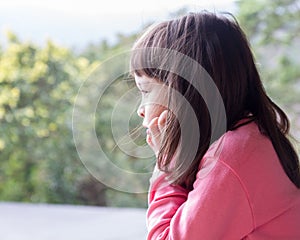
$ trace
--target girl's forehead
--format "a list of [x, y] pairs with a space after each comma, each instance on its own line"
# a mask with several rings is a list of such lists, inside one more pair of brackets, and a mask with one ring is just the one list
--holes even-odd
[[144, 75], [140, 76], [139, 76], [135, 74], [134, 76], [136, 84], [139, 85], [149, 84], [153, 83], [154, 83], [154, 84], [159, 82], [153, 78], [151, 78], [147, 76]]

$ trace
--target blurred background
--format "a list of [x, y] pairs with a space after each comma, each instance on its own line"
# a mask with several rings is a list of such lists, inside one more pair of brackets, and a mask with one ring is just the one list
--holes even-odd
[[[202, 3], [208, 1], [162, 1], [154, 0], [150, 1], [120, 0], [101, 1], [87, 0], [83, 1], [59, 0], [45, 1], [23, 0], [0, 1], [0, 133], [0, 202], [17, 202], [86, 205], [117, 207], [143, 208], [147, 206], [147, 194], [134, 194], [119, 192], [104, 185], [91, 176], [80, 161], [73, 141], [72, 130], [72, 111], [74, 100], [80, 85], [97, 65], [113, 55], [129, 48], [145, 27], [152, 23], [157, 22], [189, 12], [205, 9], [216, 11], [228, 11], [234, 14], [249, 38], [267, 91], [275, 102], [287, 111], [292, 123], [291, 132], [295, 139], [300, 139], [300, 30], [300, 0], [239, 0], [213, 1], [209, 4]], [[101, 110], [104, 118], [97, 123], [97, 135], [103, 139], [108, 139], [103, 146], [117, 162], [122, 160], [122, 154], [118, 151], [109, 151], [115, 144], [110, 142], [111, 136], [109, 114], [113, 108], [112, 104], [106, 104]], [[139, 167], [138, 159], [131, 158], [124, 162], [126, 168], [135, 169]], [[106, 94], [107, 103], [119, 90], [117, 86]], [[118, 62], [112, 67], [118, 70]], [[300, 143], [293, 140], [298, 149]]]

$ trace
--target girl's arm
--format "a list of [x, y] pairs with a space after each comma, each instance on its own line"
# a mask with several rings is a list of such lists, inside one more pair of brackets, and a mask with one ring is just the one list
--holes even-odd
[[185, 189], [179, 186], [170, 185], [166, 179], [166, 173], [154, 174], [150, 188], [149, 197], [149, 206], [147, 214], [148, 234], [148, 240], [159, 240], [163, 239], [176, 240], [190, 240], [241, 239], [254, 229], [254, 221], [247, 193], [244, 188], [242, 183], [237, 175], [223, 161], [218, 161], [208, 174], [204, 174], [205, 168], [199, 171], [192, 191], [188, 193]]

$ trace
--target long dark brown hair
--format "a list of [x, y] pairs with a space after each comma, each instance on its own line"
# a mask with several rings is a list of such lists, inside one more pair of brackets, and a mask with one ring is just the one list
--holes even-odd
[[[219, 122], [226, 121], [226, 130], [234, 130], [241, 119], [249, 118], [256, 122], [262, 134], [266, 135], [271, 141], [286, 175], [300, 189], [300, 172], [299, 162], [296, 152], [287, 137], [289, 130], [289, 121], [286, 115], [267, 95], [261, 82], [247, 38], [235, 19], [224, 14], [220, 15], [204, 11], [199, 13], [190, 13], [182, 17], [161, 23], [151, 28], [136, 42], [133, 49], [159, 48], [175, 50], [197, 61], [207, 72], [211, 76], [221, 95], [226, 113], [226, 119], [218, 119]], [[147, 51], [147, 55], [141, 52], [132, 53], [130, 64], [134, 74], [140, 76], [144, 75], [158, 80], [181, 93], [193, 108], [197, 118], [200, 134], [197, 151], [187, 167], [183, 167], [186, 160], [184, 156], [180, 156], [193, 142], [179, 144], [181, 135], [180, 130], [180, 125], [173, 114], [168, 116], [164, 138], [157, 161], [160, 170], [170, 173], [170, 178], [174, 184], [180, 184], [191, 190], [197, 174], [199, 164], [213, 139], [211, 132], [212, 128], [210, 114], [203, 98], [195, 89], [189, 81], [169, 71], [157, 68], [145, 68], [143, 64], [148, 61], [164, 61], [164, 57], [155, 55], [156, 51]], [[178, 114], [188, 115], [179, 106]], [[193, 81], [201, 81], [195, 75]], [[179, 66], [179, 63], [174, 62], [174, 67]], [[182, 121], [190, 121], [187, 116]], [[177, 101], [170, 97], [169, 101]], [[194, 133], [192, 128], [190, 134]], [[179, 157], [174, 158], [175, 154]]]

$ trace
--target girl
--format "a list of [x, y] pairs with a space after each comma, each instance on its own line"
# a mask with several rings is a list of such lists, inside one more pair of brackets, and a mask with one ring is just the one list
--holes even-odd
[[[287, 136], [289, 131], [289, 122], [286, 115], [265, 93], [247, 39], [238, 24], [226, 17], [206, 12], [188, 14], [180, 18], [158, 24], [147, 31], [134, 45], [130, 63], [137, 86], [142, 93], [142, 103], [137, 112], [143, 119], [143, 125], [147, 130], [147, 142], [157, 155], [156, 169], [151, 180], [149, 195], [149, 206], [147, 214], [148, 239], [196, 240], [241, 239], [276, 239], [293, 240], [300, 239], [300, 174], [298, 157]], [[201, 68], [192, 65], [195, 61]], [[193, 59], [190, 63], [185, 59]], [[209, 85], [210, 79], [213, 84]]]

